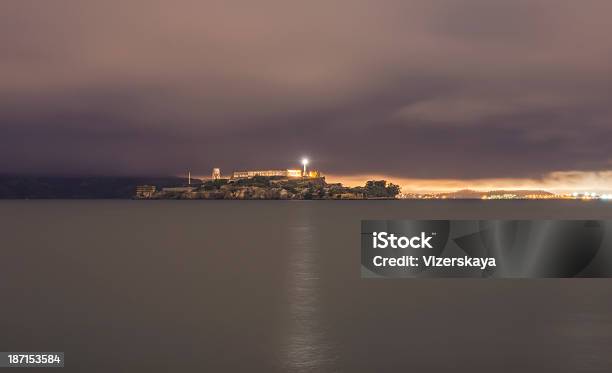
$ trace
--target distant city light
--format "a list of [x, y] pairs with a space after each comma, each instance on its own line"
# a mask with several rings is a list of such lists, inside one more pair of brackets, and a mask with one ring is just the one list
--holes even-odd
[[306, 157], [302, 158], [303, 170], [303, 176], [306, 176], [306, 167], [309, 162], [308, 158], [304, 158]]

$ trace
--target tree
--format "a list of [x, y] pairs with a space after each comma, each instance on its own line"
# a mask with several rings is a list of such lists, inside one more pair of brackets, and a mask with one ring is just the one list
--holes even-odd
[[367, 181], [365, 187], [367, 197], [376, 197], [378, 198], [387, 197], [386, 180], [370, 180], [372, 181]]
[[390, 182], [386, 189], [388, 197], [393, 197], [393, 198], [398, 195], [401, 191], [401, 187], [398, 185], [391, 183]]
[[382, 198], [393, 198], [400, 193], [400, 188], [398, 185], [391, 183], [387, 184], [387, 180], [371, 180], [366, 183], [365, 188], [365, 193], [367, 197]]

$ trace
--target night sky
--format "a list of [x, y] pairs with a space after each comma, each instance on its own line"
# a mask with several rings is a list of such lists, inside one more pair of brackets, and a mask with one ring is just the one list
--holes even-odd
[[342, 0], [278, 1], [52, 1], [4, 0], [0, 4], [0, 173], [68, 175], [178, 175], [190, 168], [195, 175], [209, 175], [211, 167], [220, 167], [225, 174], [237, 169], [298, 167], [303, 155], [332, 179], [350, 183], [381, 176], [418, 189], [470, 186], [545, 186], [551, 188], [589, 187], [612, 190], [612, 1], [461, 0], [377, 1]]

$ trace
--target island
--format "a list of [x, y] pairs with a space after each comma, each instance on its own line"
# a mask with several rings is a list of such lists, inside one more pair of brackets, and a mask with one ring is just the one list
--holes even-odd
[[172, 187], [165, 187], [158, 191], [155, 186], [149, 185], [137, 186], [135, 199], [187, 199], [232, 200], [334, 200], [341, 199], [345, 200], [380, 199], [395, 199], [400, 193], [400, 187], [385, 180], [374, 180], [366, 182], [365, 186], [355, 187], [347, 187], [339, 183], [327, 183], [324, 177], [317, 176], [310, 177], [258, 176], [253, 177], [189, 181], [187, 185]]

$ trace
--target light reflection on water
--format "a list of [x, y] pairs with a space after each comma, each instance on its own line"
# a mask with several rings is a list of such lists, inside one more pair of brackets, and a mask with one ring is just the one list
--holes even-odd
[[289, 257], [288, 270], [289, 279], [288, 283], [289, 321], [286, 360], [284, 365], [290, 372], [302, 372], [321, 371], [333, 363], [332, 350], [324, 329], [320, 324], [320, 270], [318, 264], [319, 249], [314, 245], [316, 230], [307, 209], [288, 227], [290, 244], [288, 248], [291, 252]]

